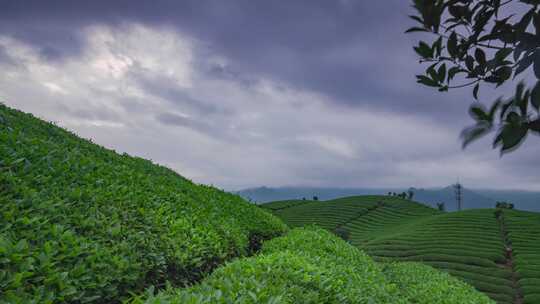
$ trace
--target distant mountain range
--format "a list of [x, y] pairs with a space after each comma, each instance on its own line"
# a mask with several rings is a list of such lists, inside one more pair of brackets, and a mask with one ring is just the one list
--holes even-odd
[[[382, 195], [392, 192], [400, 193], [409, 189], [397, 188], [333, 188], [329, 187], [325, 188], [303, 187], [259, 187], [241, 190], [236, 193], [241, 196], [256, 203], [262, 203], [272, 201], [292, 199], [312, 199], [315, 195], [320, 200], [327, 200], [346, 196], [363, 195]], [[463, 188], [462, 193], [462, 205], [464, 209], [483, 208], [493, 208], [497, 201], [506, 201], [514, 204], [516, 209], [540, 212], [540, 192], [535, 192], [511, 190], [471, 189]], [[451, 186], [441, 188], [431, 188], [427, 189], [419, 188], [409, 188], [414, 192], [414, 196], [413, 200], [435, 207], [437, 203], [445, 202], [446, 211], [453, 211], [457, 209], [454, 188]]]

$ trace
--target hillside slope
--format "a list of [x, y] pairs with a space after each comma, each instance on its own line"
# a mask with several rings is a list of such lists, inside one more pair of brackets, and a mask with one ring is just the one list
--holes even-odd
[[185, 285], [197, 280], [221, 263], [234, 257], [246, 255], [263, 240], [282, 234], [287, 228], [279, 219], [233, 195], [211, 187], [197, 185], [166, 168], [153, 164], [149, 161], [116, 153], [79, 138], [70, 132], [0, 104], [0, 303], [105, 303], [118, 302], [132, 292], [138, 292], [151, 285], [160, 286], [167, 280], [177, 285]]
[[[540, 273], [537, 266], [540, 262], [538, 252], [540, 221], [540, 213], [504, 210], [499, 217], [494, 209], [470, 210], [459, 212], [443, 213], [414, 202], [386, 196], [359, 196], [321, 202], [312, 202], [293, 204], [286, 208], [281, 208], [272, 211], [288, 224], [295, 227], [316, 224], [332, 231], [345, 230], [350, 243], [364, 250], [378, 261], [416, 261], [441, 269], [464, 280], [500, 303], [538, 303]], [[268, 206], [270, 211], [276, 203], [271, 203]]]
[[[330, 233], [319, 228], [289, 230], [283, 222], [269, 212], [246, 202], [239, 197], [210, 187], [197, 185], [170, 170], [142, 159], [118, 154], [82, 139], [67, 131], [33, 117], [0, 105], [0, 304], [83, 303], [330, 303], [437, 303], [460, 304], [493, 303], [490, 299], [467, 284], [427, 266], [411, 263], [379, 264], [366, 254]], [[382, 205], [373, 201], [352, 216], [332, 219], [336, 225], [343, 225]], [[310, 202], [280, 202], [274, 208], [300, 207]], [[340, 211], [349, 215], [356, 205], [344, 203]]]

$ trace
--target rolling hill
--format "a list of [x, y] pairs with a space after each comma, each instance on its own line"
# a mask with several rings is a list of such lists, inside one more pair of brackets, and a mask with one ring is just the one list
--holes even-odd
[[[61, 128], [0, 104], [0, 304], [83, 303], [145, 303], [149, 304], [184, 303], [411, 303], [487, 304], [493, 302], [466, 283], [431, 267], [412, 262], [379, 264], [367, 254], [325, 230], [316, 227], [290, 229], [279, 219], [266, 210], [250, 204], [238, 196], [207, 186], [195, 184], [171, 170], [146, 160], [108, 150]], [[333, 224], [344, 225], [360, 216], [381, 207], [375, 199], [349, 218], [334, 217]], [[516, 261], [535, 262], [535, 256], [524, 244]], [[276, 209], [283, 210], [308, 204], [294, 202], [289, 204], [276, 203]], [[349, 214], [358, 207], [351, 203], [342, 205], [341, 214]], [[516, 225], [511, 232], [523, 240], [530, 237]], [[528, 288], [534, 291], [534, 271], [530, 272]], [[320, 222], [325, 221], [324, 213], [320, 213]], [[433, 212], [426, 207], [423, 212]]]
[[[267, 202], [305, 198], [310, 199], [317, 195], [319, 200], [329, 200], [342, 197], [364, 195], [385, 195], [389, 192], [401, 193], [410, 189], [398, 188], [340, 188], [324, 187], [320, 188], [310, 187], [256, 187], [237, 191], [237, 193], [246, 199], [258, 203], [267, 203]], [[462, 192], [463, 204], [463, 209], [488, 208], [494, 208], [497, 201], [507, 201], [515, 204], [515, 208], [520, 210], [540, 212], [540, 192], [515, 190], [502, 190], [474, 189], [464, 188]], [[454, 190], [452, 186], [440, 188], [410, 188], [415, 193], [414, 200], [434, 207], [439, 203], [444, 202], [447, 211], [455, 211], [456, 207]]]
[[[453, 186], [449, 186], [439, 189], [417, 189], [413, 188], [414, 194], [414, 200], [426, 204], [435, 208], [437, 203], [444, 202], [446, 211], [457, 211], [455, 195], [455, 190]], [[498, 199], [494, 199], [480, 193], [480, 192], [466, 188], [463, 188], [462, 193], [462, 209], [494, 208]], [[516, 201], [517, 207], [521, 207], [520, 203]]]
[[115, 303], [150, 286], [162, 286], [166, 281], [182, 287], [197, 281], [225, 261], [250, 254], [260, 241], [283, 234], [287, 228], [280, 220], [246, 202], [239, 197], [208, 186], [198, 186], [169, 169], [139, 158], [118, 154], [82, 139], [65, 130], [18, 111], [0, 105], [0, 303]]
[[272, 202], [260, 206], [271, 211], [291, 227], [298, 227], [315, 224], [343, 236], [353, 245], [363, 250], [379, 262], [397, 261], [408, 261], [421, 262], [449, 273], [469, 283], [499, 303], [540, 303], [539, 241], [540, 213], [512, 210], [476, 209], [445, 213], [415, 202], [387, 196], [357, 196], [325, 201], [307, 201], [301, 200]]

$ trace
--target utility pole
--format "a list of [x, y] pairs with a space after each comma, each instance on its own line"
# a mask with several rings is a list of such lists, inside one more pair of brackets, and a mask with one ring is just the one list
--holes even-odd
[[459, 212], [462, 208], [462, 185], [458, 182], [454, 185], [456, 201], [457, 205], [457, 209]]

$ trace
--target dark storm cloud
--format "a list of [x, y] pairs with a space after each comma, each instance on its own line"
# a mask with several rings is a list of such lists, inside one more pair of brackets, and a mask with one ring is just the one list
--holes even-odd
[[[411, 48], [418, 36], [402, 34], [411, 23], [407, 16], [412, 13], [409, 0], [364, 1], [360, 0], [231, 1], [213, 0], [154, 1], [106, 0], [83, 1], [61, 0], [41, 1], [5, 0], [0, 2], [0, 35], [10, 36], [35, 48], [41, 60], [61, 69], [53, 78], [40, 75], [34, 94], [14, 80], [12, 91], [32, 101], [30, 109], [45, 105], [40, 96], [65, 89], [67, 95], [51, 95], [51, 103], [61, 99], [74, 105], [62, 110], [78, 121], [86, 120], [99, 123], [121, 120], [122, 108], [135, 118], [133, 124], [148, 130], [147, 141], [156, 140], [155, 145], [141, 145], [138, 137], [119, 127], [112, 130], [120, 141], [145, 155], [161, 155], [170, 163], [181, 162], [170, 155], [189, 158], [189, 164], [178, 165], [182, 169], [190, 166], [233, 185], [252, 186], [262, 183], [300, 183], [322, 185], [411, 185], [413, 179], [441, 184], [467, 174], [479, 185], [489, 186], [486, 174], [503, 186], [507, 172], [518, 172], [512, 178], [534, 185], [538, 178], [537, 169], [530, 165], [538, 154], [538, 144], [528, 143], [523, 150], [501, 158], [488, 148], [490, 140], [474, 145], [461, 154], [457, 137], [461, 128], [470, 122], [465, 111], [472, 100], [470, 91], [464, 90], [443, 94], [416, 84], [414, 76], [423, 70]], [[88, 72], [85, 51], [89, 43], [81, 33], [89, 26], [102, 25], [121, 30], [115, 39], [124, 44], [123, 36], [137, 35], [121, 27], [132, 22], [156, 29], [171, 29], [195, 41], [190, 60], [195, 83], [183, 86], [167, 73], [146, 70], [135, 63], [118, 79], [106, 78], [101, 71], [90, 75], [95, 78], [105, 77], [99, 85], [79, 80]], [[220, 142], [202, 149], [198, 137], [185, 138], [186, 145], [176, 148], [183, 153], [167, 153], [174, 144], [158, 145], [165, 128], [172, 138], [188, 128]], [[82, 97], [77, 105], [76, 95], [88, 95], [100, 102], [84, 111], [76, 108], [89, 103]], [[18, 64], [5, 48], [0, 43], [0, 63]], [[317, 93], [317, 100], [307, 107], [309, 95], [295, 95], [293, 90]], [[141, 95], [128, 95], [114, 86], [140, 88]], [[64, 67], [72, 58], [78, 64], [64, 80]], [[270, 94], [258, 87], [264, 79], [275, 83]], [[489, 101], [496, 96], [483, 86], [481, 96]], [[140, 37], [135, 47], [144, 48], [148, 37]], [[102, 140], [117, 143], [105, 131], [101, 136]], [[216, 53], [226, 64], [210, 60]], [[212, 83], [225, 82], [226, 92], [219, 91], [222, 87]], [[288, 104], [268, 105], [282, 98]], [[59, 81], [58, 88], [44, 82]], [[158, 52], [162, 45], [149, 45]], [[71, 76], [78, 84], [70, 87]], [[172, 57], [166, 57], [164, 66], [170, 63]], [[513, 85], [503, 90], [510, 93]], [[219, 156], [210, 152], [220, 150]], [[294, 102], [305, 106], [294, 107]]]
[[[445, 111], [445, 119], [451, 121], [450, 117], [462, 117], [466, 106], [471, 100], [467, 92], [458, 92], [454, 95], [441, 95], [432, 90], [418, 87], [414, 80], [414, 74], [421, 70], [411, 49], [414, 38], [402, 33], [411, 23], [406, 16], [411, 13], [410, 1], [400, 0], [374, 1], [253, 1], [249, 0], [229, 1], [92, 1], [18, 1], [3, 1], [0, 5], [0, 30], [39, 47], [43, 56], [51, 60], [59, 59], [80, 52], [81, 44], [74, 32], [90, 24], [114, 24], [130, 21], [172, 26], [179, 31], [187, 33], [204, 42], [210, 48], [232, 60], [233, 72], [217, 67], [210, 71], [230, 78], [239, 75], [264, 75], [298, 87], [318, 91], [331, 97], [334, 102], [350, 106], [367, 104], [387, 110], [432, 115]], [[254, 80], [248, 77], [238, 80], [248, 84]]]
[[[402, 77], [387, 71], [398, 70], [402, 72], [414, 58], [409, 41], [402, 33], [407, 23], [406, 16], [409, 11], [409, 1], [397, 0], [380, 2], [352, 1], [217, 1], [208, 1], [132, 1], [4, 1], [0, 6], [0, 30], [39, 47], [44, 57], [53, 60], [77, 53], [82, 47], [74, 32], [90, 24], [112, 24], [130, 21], [173, 26], [179, 31], [187, 33], [208, 44], [209, 48], [231, 59], [235, 72], [225, 71], [216, 66], [211, 72], [231, 77], [243, 74], [265, 75], [298, 87], [318, 91], [333, 97], [335, 101], [350, 105], [371, 103], [375, 106], [392, 107], [397, 111], [415, 108], [395, 100], [403, 97], [402, 89], [389, 90], [387, 82], [399, 82], [414, 88], [413, 73]], [[413, 92], [414, 104], [430, 107], [430, 102], [418, 98], [419, 94]], [[253, 80], [241, 79], [245, 84]]]

